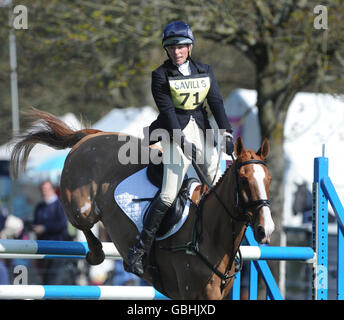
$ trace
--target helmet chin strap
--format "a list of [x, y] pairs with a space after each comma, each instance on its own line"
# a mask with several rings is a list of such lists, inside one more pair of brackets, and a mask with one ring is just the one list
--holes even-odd
[[164, 48], [169, 59], [173, 61], [168, 52], [167, 47], [164, 47]]

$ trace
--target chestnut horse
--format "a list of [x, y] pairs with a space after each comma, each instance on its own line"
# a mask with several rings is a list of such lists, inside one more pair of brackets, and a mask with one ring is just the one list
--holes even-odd
[[[269, 187], [271, 178], [264, 161], [269, 152], [269, 144], [266, 138], [257, 152], [245, 149], [242, 139], [238, 138], [235, 143], [235, 152], [236, 159], [213, 188], [208, 189], [199, 202], [190, 204], [189, 216], [179, 231], [173, 235], [163, 240], [156, 241], [148, 259], [155, 268], [147, 268], [143, 278], [154, 286], [162, 293], [172, 299], [222, 299], [228, 294], [233, 284], [235, 271], [235, 257], [248, 224], [252, 224], [256, 241], [268, 243], [274, 228], [269, 203]], [[101, 242], [93, 235], [91, 229], [96, 222], [102, 221], [110, 237], [124, 260], [125, 265], [128, 250], [135, 243], [138, 229], [121, 210], [114, 200], [114, 191], [117, 185], [126, 178], [146, 166], [142, 164], [121, 164], [118, 155], [119, 150], [128, 140], [123, 139], [123, 134], [89, 129], [74, 131], [61, 121], [49, 113], [32, 108], [31, 115], [32, 119], [40, 121], [43, 125], [22, 135], [12, 151], [11, 164], [13, 174], [17, 176], [20, 171], [25, 169], [26, 161], [33, 146], [39, 142], [57, 149], [72, 148], [65, 161], [60, 183], [61, 199], [66, 215], [73, 226], [84, 232], [90, 249], [86, 258], [90, 264], [100, 264], [104, 258]], [[141, 139], [130, 137], [130, 143], [141, 144]], [[138, 153], [148, 152], [140, 147]]]

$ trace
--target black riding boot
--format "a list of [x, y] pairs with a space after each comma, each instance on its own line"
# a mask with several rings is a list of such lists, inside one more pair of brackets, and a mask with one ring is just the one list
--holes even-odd
[[128, 259], [128, 271], [138, 275], [138, 276], [142, 276], [144, 272], [143, 267], [143, 256], [149, 253], [160, 225], [169, 207], [161, 201], [160, 197], [157, 197], [152, 203], [146, 215], [146, 218], [144, 222], [143, 229], [134, 247], [130, 249], [127, 257]]

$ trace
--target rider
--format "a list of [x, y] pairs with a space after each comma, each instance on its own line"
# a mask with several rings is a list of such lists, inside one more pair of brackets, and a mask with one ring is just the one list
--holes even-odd
[[[176, 198], [191, 161], [203, 157], [203, 162], [199, 164], [205, 173], [209, 181], [215, 184], [221, 175], [221, 170], [217, 164], [218, 154], [213, 142], [209, 143], [205, 137], [206, 129], [211, 129], [204, 104], [206, 98], [219, 129], [225, 129], [225, 152], [230, 155], [233, 151], [232, 129], [225, 113], [223, 101], [218, 85], [212, 70], [211, 66], [193, 61], [191, 55], [194, 39], [192, 31], [189, 25], [181, 21], [176, 21], [168, 24], [165, 28], [162, 35], [162, 44], [167, 54], [168, 58], [162, 65], [152, 72], [152, 83], [151, 88], [154, 99], [160, 112], [158, 117], [151, 125], [149, 129], [150, 135], [156, 129], [166, 129], [172, 138], [167, 140], [162, 139], [161, 144], [164, 152], [162, 159], [164, 165], [162, 189], [160, 194], [152, 203], [147, 213], [142, 232], [134, 247], [129, 250], [128, 257], [128, 270], [140, 276], [144, 274], [142, 257], [150, 252], [156, 233], [165, 214]], [[174, 162], [169, 161], [172, 154]]]

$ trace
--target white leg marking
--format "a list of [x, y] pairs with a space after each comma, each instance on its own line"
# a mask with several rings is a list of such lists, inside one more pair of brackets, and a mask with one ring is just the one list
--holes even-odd
[[[263, 168], [259, 165], [255, 164], [254, 167], [254, 177], [258, 186], [258, 195], [259, 199], [267, 199], [267, 196], [264, 181], [265, 176], [265, 172]], [[271, 235], [274, 230], [275, 226], [273, 221], [272, 219], [271, 212], [269, 207], [264, 206], [262, 209], [263, 211], [264, 224], [265, 234], [268, 239]]]
[[83, 214], [88, 210], [92, 207], [91, 206], [90, 202], [86, 202], [83, 207], [80, 208], [81, 213], [83, 213]]

